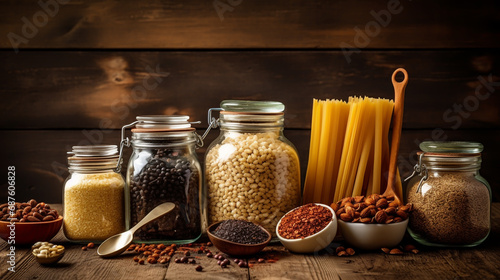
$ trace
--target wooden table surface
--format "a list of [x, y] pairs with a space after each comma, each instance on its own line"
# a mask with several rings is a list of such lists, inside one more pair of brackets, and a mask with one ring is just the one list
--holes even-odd
[[[354, 256], [338, 257], [329, 250], [314, 254], [293, 254], [284, 249], [279, 243], [266, 247], [258, 257], [277, 261], [276, 262], [256, 263], [249, 268], [240, 268], [233, 263], [224, 269], [217, 265], [215, 259], [207, 257], [203, 254], [192, 254], [203, 268], [202, 272], [195, 271], [196, 265], [171, 262], [166, 264], [148, 264], [140, 265], [132, 260], [135, 253], [126, 253], [114, 259], [103, 259], [98, 256], [95, 249], [81, 250], [82, 245], [68, 243], [60, 231], [51, 242], [64, 245], [67, 250], [62, 260], [54, 266], [46, 267], [39, 265], [31, 254], [29, 248], [16, 247], [16, 261], [15, 272], [8, 271], [7, 256], [8, 244], [2, 240], [0, 246], [1, 251], [0, 264], [0, 279], [153, 279], [455, 279], [459, 278], [472, 279], [480, 279], [487, 278], [500, 279], [500, 218], [500, 203], [494, 203], [492, 209], [492, 230], [487, 240], [482, 244], [474, 248], [454, 249], [440, 249], [418, 246], [419, 254], [406, 253], [402, 255], [387, 255], [378, 250], [370, 252], [357, 250]], [[333, 250], [342, 243], [333, 242], [329, 248]], [[216, 247], [210, 247], [211, 251], [216, 251]], [[405, 238], [405, 243], [412, 239]], [[182, 254], [176, 253], [173, 258]], [[252, 258], [251, 263], [257, 260]]]

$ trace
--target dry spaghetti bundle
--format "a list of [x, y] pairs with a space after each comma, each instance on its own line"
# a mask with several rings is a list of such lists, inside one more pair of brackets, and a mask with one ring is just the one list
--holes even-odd
[[[316, 202], [328, 204], [335, 202], [344, 197], [370, 194], [383, 192], [387, 184], [387, 177], [389, 166], [389, 130], [394, 104], [392, 100], [384, 99], [350, 97], [347, 103], [341, 100], [320, 100], [314, 99], [313, 106], [309, 159], [304, 188], [304, 203]], [[401, 182], [398, 175], [397, 194], [402, 195]]]

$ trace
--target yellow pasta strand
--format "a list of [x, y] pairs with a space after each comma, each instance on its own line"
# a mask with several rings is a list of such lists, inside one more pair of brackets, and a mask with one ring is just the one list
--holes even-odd
[[[390, 99], [349, 97], [348, 103], [341, 100], [313, 100], [309, 161], [306, 176], [303, 195], [303, 203], [318, 202], [328, 204], [339, 200], [347, 196], [365, 195], [373, 193], [381, 193], [386, 189], [389, 163], [389, 131], [394, 103]], [[402, 198], [402, 186], [398, 171], [396, 186], [396, 194]]]
[[328, 158], [327, 157], [330, 144], [331, 114], [331, 101], [327, 100], [323, 106], [321, 114], [322, 116], [321, 133], [320, 138], [318, 167], [322, 167], [316, 170], [316, 186], [313, 198], [313, 202], [322, 202], [322, 195], [324, 183], [325, 171], [325, 167], [327, 163]]
[[305, 182], [303, 194], [303, 204], [313, 202], [313, 199], [316, 181], [315, 177], [316, 171], [319, 167], [317, 165], [317, 158], [319, 153], [319, 149], [321, 118], [321, 114], [322, 101], [315, 99], [313, 101], [313, 111], [312, 116], [310, 144], [309, 157], [308, 165]]

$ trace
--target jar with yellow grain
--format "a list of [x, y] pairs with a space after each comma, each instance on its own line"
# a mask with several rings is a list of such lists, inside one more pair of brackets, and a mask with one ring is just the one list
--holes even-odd
[[70, 175], [65, 182], [63, 191], [64, 213], [63, 229], [65, 237], [71, 241], [84, 243], [91, 242], [100, 242], [113, 235], [123, 232], [125, 228], [124, 209], [124, 190], [125, 182], [123, 177], [119, 172], [119, 159], [117, 145], [96, 145], [94, 146], [73, 146], [68, 158]]

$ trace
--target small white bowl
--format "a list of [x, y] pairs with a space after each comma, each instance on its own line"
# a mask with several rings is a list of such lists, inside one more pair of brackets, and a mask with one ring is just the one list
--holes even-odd
[[276, 228], [276, 233], [282, 245], [290, 251], [297, 253], [312, 253], [318, 251], [327, 247], [333, 240], [336, 235], [337, 229], [337, 219], [335, 213], [331, 207], [327, 205], [316, 203], [313, 204], [319, 205], [329, 209], [332, 213], [332, 220], [325, 228], [318, 232], [302, 239], [289, 239], [281, 237], [278, 231], [282, 219], [291, 212], [303, 206], [295, 208], [284, 215], [280, 220]]
[[397, 246], [403, 238], [408, 224], [409, 219], [403, 220], [405, 221], [388, 224], [369, 224], [346, 222], [340, 220], [338, 221], [340, 229], [345, 240], [347, 242], [351, 245], [357, 248], [367, 250], [371, 250], [383, 248], [392, 248]]

